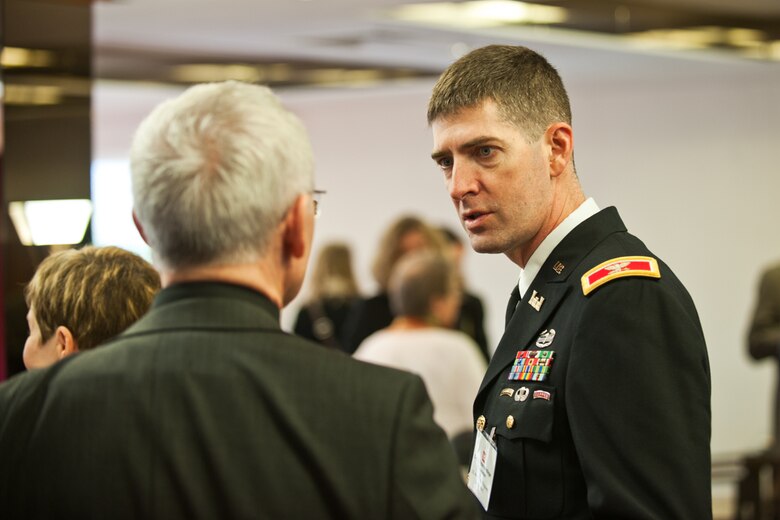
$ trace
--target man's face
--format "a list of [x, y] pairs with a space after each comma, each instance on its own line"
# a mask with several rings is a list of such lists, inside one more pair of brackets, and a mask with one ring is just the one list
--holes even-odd
[[53, 336], [44, 342], [32, 307], [27, 314], [27, 318], [29, 334], [24, 346], [23, 355], [23, 360], [24, 364], [27, 369], [42, 368], [51, 365], [60, 359], [56, 341], [56, 335], [51, 335]]
[[530, 145], [518, 127], [504, 120], [494, 102], [488, 100], [479, 105], [462, 110], [451, 116], [437, 119], [432, 123], [434, 150], [432, 156], [444, 173], [445, 181], [451, 198], [475, 251], [482, 253], [503, 253], [522, 266], [532, 251], [537, 247], [548, 231], [543, 228], [549, 217], [553, 194], [549, 165], [549, 154], [542, 137]]

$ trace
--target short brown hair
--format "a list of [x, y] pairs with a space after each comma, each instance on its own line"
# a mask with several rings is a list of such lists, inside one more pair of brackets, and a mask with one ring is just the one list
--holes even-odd
[[532, 50], [522, 46], [490, 45], [472, 51], [459, 59], [447, 68], [435, 85], [429, 102], [427, 115], [429, 124], [439, 118], [454, 115], [462, 109], [474, 107], [489, 99], [495, 102], [506, 120], [523, 129], [529, 142], [538, 139], [550, 125], [556, 122], [571, 124], [571, 111], [569, 99], [558, 72], [544, 57]]
[[117, 335], [146, 313], [160, 288], [160, 278], [153, 266], [139, 256], [117, 247], [98, 247], [88, 246], [78, 250], [72, 249], [56, 252], [42, 261], [25, 290], [26, 305], [33, 310], [44, 342], [53, 336], [58, 326], [66, 326], [72, 333], [80, 350], [90, 349]]
[[431, 304], [434, 298], [446, 296], [459, 288], [458, 275], [454, 265], [447, 257], [440, 253], [432, 251], [414, 251], [403, 257], [396, 265], [389, 282], [389, 299], [394, 315], [427, 319], [431, 313]]

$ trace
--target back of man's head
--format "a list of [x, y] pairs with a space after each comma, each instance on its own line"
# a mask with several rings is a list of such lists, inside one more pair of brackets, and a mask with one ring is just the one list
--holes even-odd
[[79, 351], [90, 349], [117, 335], [146, 313], [160, 288], [160, 278], [156, 270], [144, 259], [128, 251], [115, 247], [96, 247], [88, 246], [78, 250], [70, 249], [54, 253], [42, 261], [25, 290], [26, 303], [33, 310], [43, 342], [52, 337], [59, 326], [67, 327], [77, 342]]
[[424, 320], [431, 320], [433, 311], [432, 306], [435, 300], [445, 297], [459, 290], [459, 284], [457, 274], [453, 264], [447, 257], [437, 251], [421, 250], [409, 253], [399, 260], [393, 270], [389, 283], [389, 297], [392, 310], [396, 316], [412, 317]]
[[162, 103], [145, 119], [136, 132], [131, 151], [132, 182], [135, 214], [161, 268], [171, 270], [201, 266], [252, 262], [263, 255], [273, 233], [296, 197], [313, 190], [313, 161], [311, 148], [306, 131], [297, 117], [283, 107], [276, 96], [266, 87], [231, 81], [193, 86], [176, 98]]

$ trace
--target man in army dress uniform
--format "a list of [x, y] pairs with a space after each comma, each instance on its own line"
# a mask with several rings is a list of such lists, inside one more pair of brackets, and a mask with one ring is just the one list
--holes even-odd
[[475, 450], [468, 484], [485, 508], [485, 518], [560, 519], [611, 518], [630, 519], [711, 519], [710, 434], [710, 373], [704, 337], [694, 303], [675, 273], [637, 238], [628, 233], [615, 208], [600, 209], [594, 200], [585, 197], [578, 180], [573, 159], [573, 134], [568, 97], [558, 73], [542, 56], [524, 47], [488, 46], [468, 53], [448, 68], [435, 85], [427, 112], [434, 139], [433, 159], [443, 171], [448, 191], [476, 252], [504, 254], [522, 270], [510, 300], [505, 330], [475, 400]]

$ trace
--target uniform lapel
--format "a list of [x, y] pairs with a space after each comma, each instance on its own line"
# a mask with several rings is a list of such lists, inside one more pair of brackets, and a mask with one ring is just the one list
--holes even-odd
[[[518, 350], [525, 350], [534, 345], [536, 337], [543, 329], [544, 325], [567, 294], [575, 286], [574, 282], [567, 283], [568, 278], [577, 270], [580, 263], [590, 250], [612, 233], [626, 230], [615, 207], [608, 207], [586, 220], [568, 234], [548, 257], [511, 318], [492, 358], [480, 388], [479, 395], [508, 365], [513, 364]], [[534, 291], [545, 299], [538, 311], [529, 304]]]
[[[517, 351], [526, 349], [532, 346], [541, 328], [559, 305], [570, 288], [567, 284], [543, 281], [539, 283], [535, 281], [511, 318], [494, 354], [480, 388], [480, 392], [509, 365], [514, 362]], [[531, 306], [529, 302], [534, 290], [537, 291], [537, 296], [545, 297], [538, 311]]]

